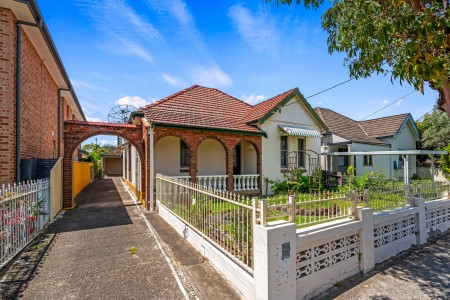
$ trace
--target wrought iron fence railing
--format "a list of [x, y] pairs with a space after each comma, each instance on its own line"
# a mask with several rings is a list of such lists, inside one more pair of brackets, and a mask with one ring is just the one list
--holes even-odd
[[209, 189], [201, 185], [186, 181], [182, 181], [159, 174], [156, 175], [156, 197], [160, 204], [164, 206], [190, 226], [198, 233], [220, 248], [232, 259], [251, 272], [253, 265], [253, 244], [252, 237], [253, 227], [252, 202], [251, 198], [242, 196], [225, 191]]
[[3, 268], [10, 260], [27, 246], [43, 229], [49, 221], [50, 207], [50, 183], [49, 179], [46, 179], [5, 186], [4, 184], [0, 189], [0, 212], [1, 216], [0, 225], [0, 268]]

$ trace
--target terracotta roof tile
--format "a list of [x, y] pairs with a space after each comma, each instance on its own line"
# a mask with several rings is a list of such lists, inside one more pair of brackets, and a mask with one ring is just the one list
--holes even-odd
[[368, 135], [360, 124], [356, 121], [340, 114], [332, 110], [324, 108], [315, 108], [316, 113], [320, 116], [329, 129], [331, 133], [335, 134], [345, 139], [352, 141], [364, 143], [383, 145], [388, 145], [384, 142]]
[[244, 118], [252, 107], [251, 105], [229, 95], [216, 89], [195, 85], [162, 99], [141, 109], [149, 121], [189, 126], [218, 128], [234, 130], [240, 130], [254, 132], [262, 132], [259, 128], [245, 124]]
[[408, 117], [409, 115], [407, 112], [406, 114], [402, 114], [390, 116], [370, 120], [362, 121], [358, 122], [363, 128], [369, 136], [376, 137], [382, 137], [391, 136], [397, 133], [402, 125]]
[[198, 85], [194, 85], [142, 108], [141, 110], [150, 122], [173, 124], [188, 126], [215, 128], [255, 132], [262, 132], [258, 127], [249, 125], [250, 121], [256, 121], [278, 105], [278, 103], [295, 90], [295, 88], [265, 101], [257, 105], [253, 106], [221, 91], [216, 89], [203, 87]]
[[247, 122], [251, 122], [256, 121], [261, 118], [265, 115], [270, 111], [274, 109], [278, 104], [290, 94], [295, 91], [295, 88], [294, 88], [276, 96], [262, 102], [252, 107], [245, 118]]

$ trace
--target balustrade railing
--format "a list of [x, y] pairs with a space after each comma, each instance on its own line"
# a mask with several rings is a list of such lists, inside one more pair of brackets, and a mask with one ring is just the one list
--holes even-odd
[[245, 191], [258, 190], [258, 181], [259, 175], [257, 174], [249, 174], [247, 175], [235, 175], [233, 176], [234, 184], [234, 190], [237, 191]]
[[201, 175], [203, 176], [197, 176], [197, 183], [201, 186], [205, 188], [224, 191], [227, 189], [227, 183], [226, 183], [228, 176], [226, 175], [205, 175], [207, 176]]

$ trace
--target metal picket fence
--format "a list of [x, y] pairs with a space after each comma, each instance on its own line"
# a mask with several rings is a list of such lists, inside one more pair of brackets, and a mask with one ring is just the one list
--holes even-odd
[[44, 179], [6, 186], [4, 184], [0, 189], [0, 212], [1, 216], [0, 225], [0, 269], [2, 268], [31, 242], [44, 228], [49, 221], [50, 205], [50, 179]]

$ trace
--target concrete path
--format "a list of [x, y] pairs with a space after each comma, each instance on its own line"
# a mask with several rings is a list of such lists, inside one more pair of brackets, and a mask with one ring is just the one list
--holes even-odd
[[[221, 299], [225, 298], [236, 299], [237, 295], [220, 275], [188, 244], [179, 236], [175, 236], [166, 223], [155, 213], [145, 212], [136, 205], [119, 178], [96, 180], [78, 195], [76, 209], [65, 213], [63, 217], [50, 225], [43, 236], [24, 252], [4, 275], [0, 284], [1, 294], [3, 299], [156, 299], [210, 299], [212, 295], [222, 295]], [[147, 219], [157, 225], [164, 237], [170, 236], [169, 243], [164, 243]], [[202, 282], [195, 282], [208, 277], [214, 281], [207, 286]]]
[[394, 258], [376, 266], [376, 270], [366, 276], [358, 275], [343, 281], [327, 292], [321, 295], [321, 299], [335, 299], [344, 300], [354, 299], [363, 300], [367, 299], [386, 300], [415, 300], [438, 299], [450, 299], [450, 232], [438, 238], [431, 241], [426, 245], [417, 247], [399, 257]]

